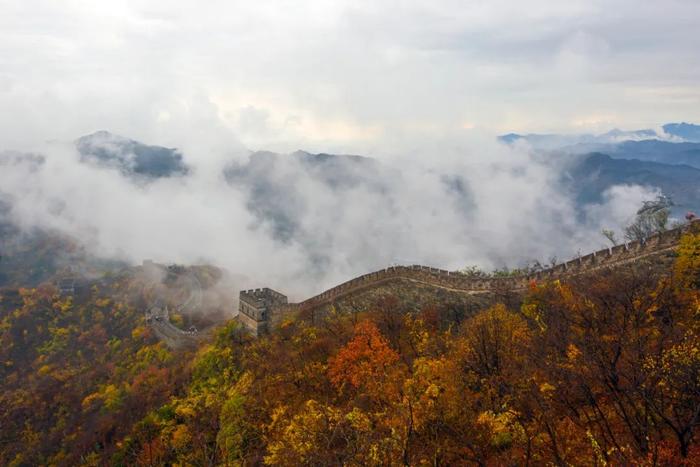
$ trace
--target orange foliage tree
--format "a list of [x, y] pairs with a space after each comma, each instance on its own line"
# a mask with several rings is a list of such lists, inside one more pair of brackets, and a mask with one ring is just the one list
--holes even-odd
[[368, 393], [376, 395], [382, 384], [390, 375], [390, 370], [399, 359], [398, 353], [391, 348], [376, 326], [372, 321], [366, 320], [355, 325], [354, 338], [340, 350], [337, 355], [329, 359], [328, 375], [331, 381], [338, 389], [342, 389], [348, 385], [356, 389], [366, 389]]

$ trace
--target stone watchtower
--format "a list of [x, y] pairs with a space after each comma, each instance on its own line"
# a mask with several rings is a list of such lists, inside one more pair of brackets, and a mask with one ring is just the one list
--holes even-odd
[[238, 320], [244, 325], [256, 336], [269, 332], [271, 325], [279, 313], [274, 313], [288, 304], [287, 296], [268, 288], [241, 291], [239, 295], [239, 309]]

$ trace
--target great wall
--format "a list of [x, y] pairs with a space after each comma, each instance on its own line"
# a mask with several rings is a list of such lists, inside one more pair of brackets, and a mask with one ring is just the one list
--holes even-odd
[[[255, 336], [269, 332], [283, 317], [320, 309], [326, 306], [336, 304], [341, 299], [392, 283], [403, 282], [413, 289], [420, 287], [447, 291], [465, 296], [477, 296], [501, 291], [518, 292], [526, 290], [533, 281], [548, 281], [570, 277], [608, 268], [614, 268], [673, 251], [677, 246], [683, 234], [691, 231], [700, 233], [700, 219], [695, 219], [683, 225], [651, 236], [644, 241], [633, 241], [600, 250], [533, 273], [503, 277], [464, 273], [418, 265], [389, 267], [354, 278], [298, 303], [288, 303], [286, 296], [269, 288], [254, 289], [241, 291], [239, 295], [239, 311], [237, 319]], [[181, 312], [197, 310], [202, 300], [202, 285], [193, 273], [183, 274], [187, 281], [188, 295], [179, 303], [169, 303], [163, 298], [155, 298], [145, 312], [145, 319], [157, 336], [171, 348], [194, 348], [201, 341], [211, 336], [211, 329], [181, 329], [171, 323], [169, 314], [171, 309]], [[57, 280], [57, 288], [62, 295], [74, 295], [77, 287], [74, 276]], [[143, 267], [170, 269], [176, 266], [155, 265], [152, 261], [144, 261]]]
[[534, 281], [555, 280], [591, 272], [600, 269], [617, 267], [674, 250], [683, 234], [687, 232], [700, 230], [700, 219], [695, 219], [687, 224], [653, 235], [642, 241], [633, 241], [597, 251], [534, 273], [505, 277], [475, 277], [471, 275], [418, 265], [406, 266], [394, 266], [366, 274], [343, 283], [299, 303], [287, 303], [287, 297], [269, 288], [240, 291], [238, 319], [255, 335], [266, 333], [283, 317], [295, 312], [323, 307], [332, 303], [341, 298], [394, 281], [407, 281], [470, 295], [490, 293], [499, 290], [524, 291]]
[[[190, 272], [181, 271], [181, 276], [189, 284], [185, 287], [188, 291], [187, 298], [180, 303], [171, 303], [163, 297], [155, 298], [150, 306], [145, 312], [145, 319], [158, 338], [171, 348], [191, 348], [196, 347], [197, 343], [209, 335], [208, 330], [201, 332], [194, 328], [185, 330], [179, 328], [172, 323], [170, 317], [171, 309], [181, 312], [191, 312], [201, 306], [203, 293], [201, 284], [196, 275]], [[175, 276], [178, 268], [174, 266], [167, 267], [162, 265], [158, 265], [146, 259], [142, 267], [155, 269], [160, 268]], [[153, 294], [158, 295], [156, 288], [151, 286]]]
[[[198, 331], [193, 325], [188, 329], [181, 329], [173, 324], [170, 315], [172, 311], [179, 313], [190, 313], [195, 311], [201, 306], [203, 298], [203, 287], [196, 275], [180, 266], [174, 265], [167, 266], [155, 263], [150, 260], [144, 260], [139, 269], [159, 270], [173, 278], [179, 277], [186, 283], [179, 288], [187, 292], [186, 296], [179, 301], [174, 301], [170, 298], [163, 296], [162, 285], [154, 282], [144, 285], [143, 294], [150, 297], [144, 312], [144, 319], [159, 340], [163, 341], [171, 349], [195, 348], [201, 340], [205, 340], [211, 335], [212, 327]], [[55, 282], [56, 290], [63, 296], [73, 296], [88, 289], [90, 284], [104, 286], [105, 282], [104, 278], [92, 283], [80, 278], [79, 274], [71, 271], [58, 277]], [[4, 291], [4, 294], [13, 293], [13, 296], [19, 296], [18, 291]]]

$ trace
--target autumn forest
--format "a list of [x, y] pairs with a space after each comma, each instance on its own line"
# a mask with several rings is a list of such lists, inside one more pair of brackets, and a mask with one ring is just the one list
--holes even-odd
[[532, 282], [524, 296], [507, 298], [471, 312], [446, 303], [408, 309], [400, 296], [386, 294], [352, 313], [332, 310], [322, 318], [290, 317], [266, 337], [252, 339], [235, 320], [225, 323], [197, 348], [170, 350], [154, 336], [133, 294], [135, 285], [130, 277], [114, 276], [73, 297], [62, 295], [51, 285], [2, 292], [0, 323], [0, 464], [11, 466], [50, 465], [325, 465], [698, 465], [700, 412], [700, 234], [686, 234], [669, 264], [642, 263], [559, 281]]

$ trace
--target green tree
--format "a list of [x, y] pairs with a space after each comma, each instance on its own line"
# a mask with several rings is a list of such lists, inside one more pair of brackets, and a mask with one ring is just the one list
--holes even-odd
[[644, 201], [642, 207], [637, 211], [635, 219], [631, 224], [624, 228], [624, 235], [626, 239], [633, 240], [644, 241], [653, 234], [666, 231], [670, 215], [670, 207], [674, 206], [671, 199], [663, 195], [659, 195], [655, 200]]

